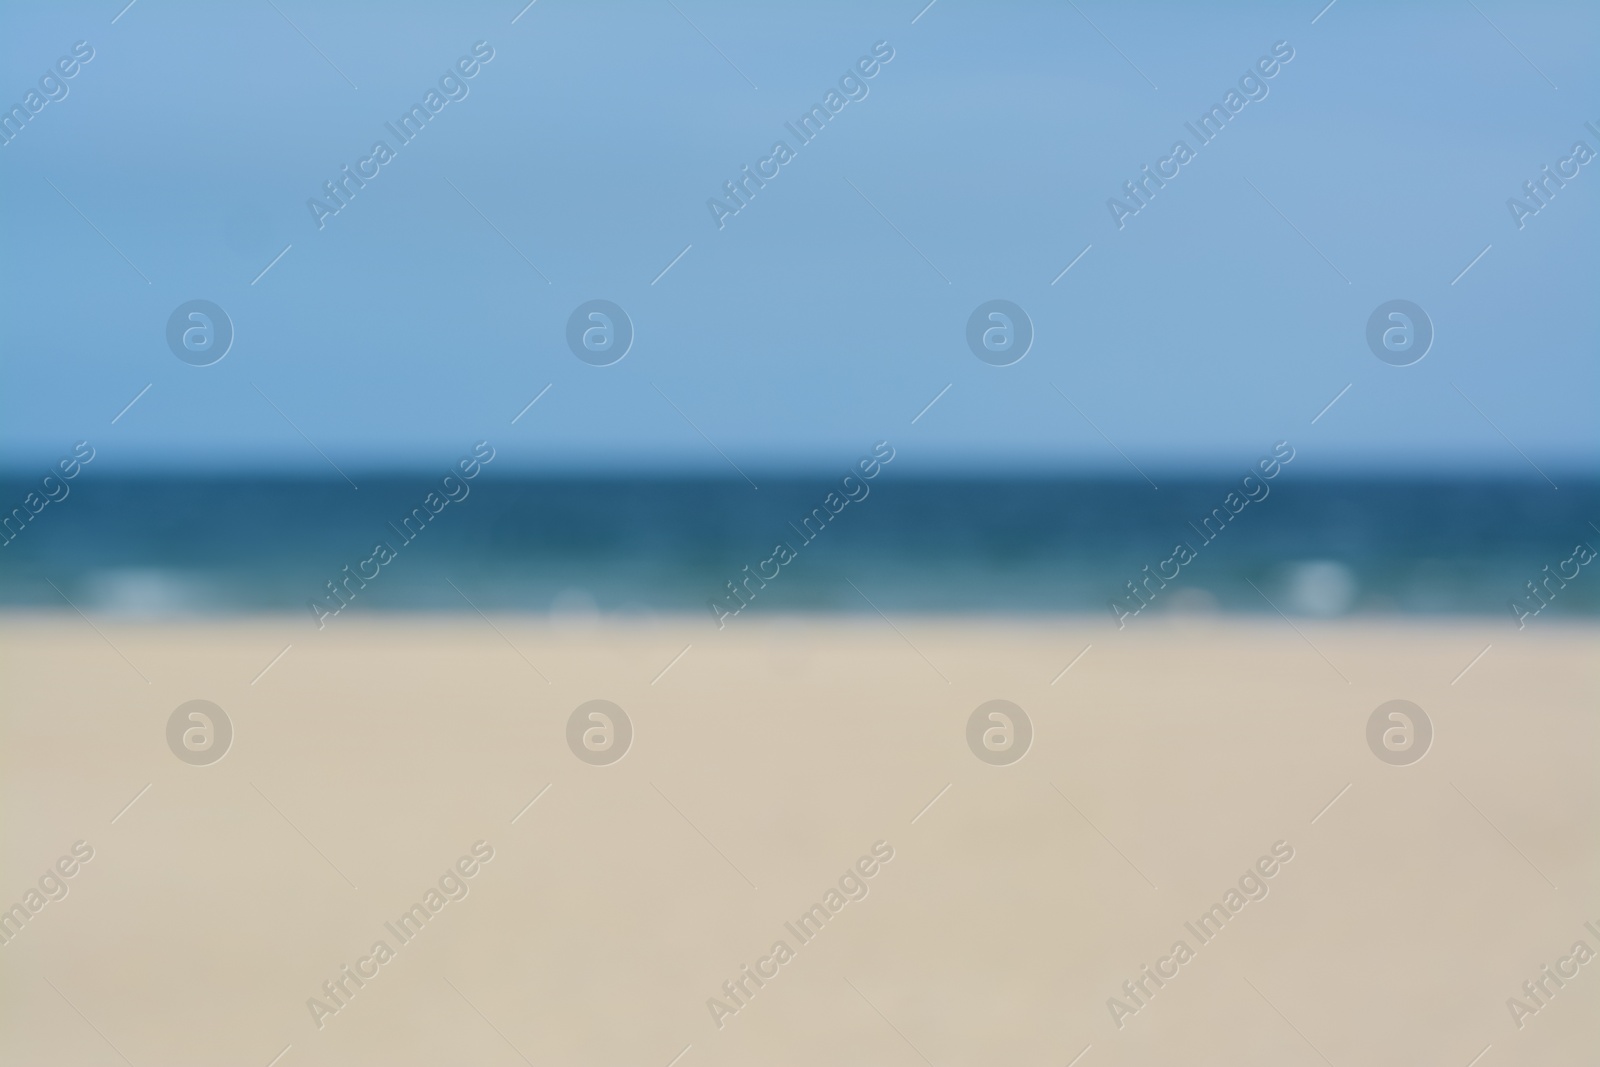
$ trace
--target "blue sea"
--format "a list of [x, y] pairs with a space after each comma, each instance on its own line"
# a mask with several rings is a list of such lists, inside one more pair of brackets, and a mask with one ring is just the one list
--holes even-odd
[[[761, 478], [759, 491], [738, 478], [518, 478], [493, 470], [471, 483], [470, 494], [433, 512], [424, 502], [440, 483], [432, 476], [358, 476], [359, 491], [338, 478], [99, 477], [92, 470], [0, 547], [0, 604], [152, 617], [274, 611], [314, 613], [313, 601], [355, 613], [474, 610], [554, 615], [706, 613], [714, 599], [751, 615], [790, 613], [1111, 613], [1109, 601], [1137, 605], [1126, 583], [1139, 581], [1150, 612], [1205, 611], [1320, 617], [1379, 614], [1512, 616], [1514, 597], [1536, 607], [1527, 586], [1560, 571], [1577, 577], [1547, 583], [1542, 617], [1600, 613], [1600, 577], [1571, 562], [1577, 545], [1600, 545], [1600, 483], [1478, 480], [1279, 480], [1267, 497], [1203, 526], [1239, 485], [1222, 477], [1160, 482], [1060, 478], [876, 479], [863, 499], [847, 500], [837, 478]], [[18, 503], [38, 483], [13, 477], [0, 481], [3, 499]], [[1193, 556], [1180, 567], [1170, 561], [1181, 542]], [[1164, 585], [1144, 578], [1177, 571]]]

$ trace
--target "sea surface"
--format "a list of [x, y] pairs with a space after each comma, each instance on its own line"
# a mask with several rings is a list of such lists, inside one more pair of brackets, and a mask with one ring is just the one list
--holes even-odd
[[[0, 606], [154, 616], [312, 610], [311, 602], [338, 607], [327, 583], [339, 583], [348, 614], [417, 611], [517, 612], [577, 619], [601, 613], [663, 614], [741, 609], [741, 617], [791, 612], [906, 613], [1107, 613], [1113, 600], [1134, 608], [1126, 583], [1156, 572], [1177, 577], [1141, 585], [1148, 612], [1248, 612], [1320, 617], [1367, 614], [1512, 616], [1512, 599], [1537, 607], [1526, 586], [1560, 570], [1577, 577], [1551, 580], [1539, 618], [1600, 614], [1600, 567], [1569, 563], [1578, 544], [1600, 546], [1600, 483], [1564, 480], [1559, 491], [1538, 480], [1360, 481], [1282, 479], [1205, 538], [1200, 526], [1240, 484], [1227, 478], [1162, 479], [1158, 491], [1145, 482], [1097, 479], [896, 478], [890, 468], [850, 502], [838, 477], [761, 478], [759, 490], [739, 479], [525, 478], [486, 469], [464, 497], [431, 513], [426, 498], [445, 499], [438, 474], [357, 476], [358, 490], [339, 478], [103, 477], [91, 468], [0, 548]], [[5, 506], [20, 504], [37, 479], [0, 479]], [[400, 523], [420, 507], [430, 518], [414, 521], [407, 541]], [[1181, 567], [1169, 562], [1180, 542], [1193, 554]], [[745, 601], [733, 599], [726, 585], [762, 573], [741, 587]], [[393, 553], [385, 563], [373, 559], [379, 542]]]

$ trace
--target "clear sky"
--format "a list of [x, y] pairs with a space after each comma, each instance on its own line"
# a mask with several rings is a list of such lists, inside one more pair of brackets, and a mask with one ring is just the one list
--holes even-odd
[[[19, 105], [81, 40], [94, 51], [0, 150], [5, 257], [0, 268], [0, 438], [8, 467], [53, 460], [88, 438], [116, 470], [225, 466], [306, 471], [443, 465], [488, 438], [510, 468], [707, 471], [840, 467], [882, 438], [907, 449], [925, 474], [955, 469], [1104, 471], [1237, 467], [1287, 438], [1327, 471], [1593, 469], [1596, 402], [1596, 200], [1600, 161], [1585, 165], [1519, 226], [1506, 202], [1583, 142], [1600, 152], [1595, 5], [1338, 1], [1284, 4], [937, 3], [731, 4], [684, 0], [451, 4], [186, 3], [112, 1], [6, 9], [0, 17], [0, 105]], [[1436, 333], [1422, 361], [1393, 367], [1368, 350], [1367, 318], [1393, 298], [1419, 304]], [[621, 305], [635, 330], [625, 359], [594, 367], [568, 349], [567, 318], [592, 298]], [[1021, 362], [993, 367], [968, 350], [967, 318], [989, 299], [1014, 301], [1036, 334]], [[168, 317], [195, 298], [224, 308], [236, 336], [219, 363], [193, 367], [168, 348]], [[1188, 129], [1281, 42], [1291, 51], [1207, 145]], [[809, 144], [789, 129], [877, 45], [893, 57], [839, 91], [845, 102]], [[1178, 170], [1120, 229], [1107, 202], [1147, 165]], [[777, 170], [737, 214], [717, 220], [707, 202], [747, 165]], [[376, 171], [337, 213], [317, 219], [307, 203], [346, 165]], [[444, 103], [409, 144], [386, 128], [433, 89]], [[440, 83], [464, 56], [474, 74]], [[1181, 139], [1194, 158], [1163, 165]], [[381, 139], [394, 158], [365, 163]]]

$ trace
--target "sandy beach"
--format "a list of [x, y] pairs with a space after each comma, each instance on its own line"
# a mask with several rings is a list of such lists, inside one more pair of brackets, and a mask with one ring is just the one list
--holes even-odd
[[[1469, 1063], [1578, 1063], [1592, 1053], [1600, 976], [1572, 956], [1577, 941], [1597, 950], [1594, 752], [1594, 627], [1435, 623], [1174, 619], [1116, 630], [1104, 620], [758, 619], [718, 632], [702, 618], [567, 626], [477, 615], [341, 620], [320, 633], [298, 616], [169, 626], [14, 613], [1, 624], [10, 699], [3, 733], [5, 809], [0, 895], [26, 909], [0, 948], [4, 1063], [283, 1064], [592, 1063], [596, 1064], [1027, 1063]], [[1433, 730], [1426, 756], [1404, 766], [1380, 760], [1366, 743], [1373, 709], [1397, 698], [1423, 708]], [[221, 760], [185, 763], [166, 740], [174, 709], [197, 698], [223, 709], [234, 734]], [[1034, 735], [1020, 760], [986, 763], [967, 744], [969, 717], [991, 699], [1021, 707]], [[566, 741], [574, 708], [597, 699], [622, 708], [633, 736], [620, 760], [586, 763]], [[1539, 986], [1544, 966], [1577, 974]]]
[[1600, 131], [1597, 3], [835, 3], [114, 3], [0, 8], [3, 279], [0, 411], [0, 1067], [1600, 1067], [1600, 472], [1595, 252]]

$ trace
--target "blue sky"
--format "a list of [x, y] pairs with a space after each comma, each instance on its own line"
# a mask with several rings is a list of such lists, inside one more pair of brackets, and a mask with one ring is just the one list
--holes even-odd
[[[1, 435], [9, 467], [49, 461], [91, 439], [114, 470], [434, 467], [487, 438], [511, 468], [547, 471], [835, 468], [881, 438], [905, 448], [919, 471], [1234, 468], [1288, 438], [1322, 471], [1531, 471], [1593, 468], [1596, 389], [1595, 199], [1600, 163], [1588, 165], [1519, 230], [1505, 203], [1582, 139], [1600, 151], [1593, 51], [1600, 12], [1578, 4], [1334, 4], [1253, 5], [1013, 4], [894, 4], [534, 3], [440, 5], [184, 4], [139, 0], [43, 8], [0, 15], [0, 98], [9, 109], [79, 40], [96, 53], [0, 153], [4, 227]], [[1280, 40], [1295, 58], [1121, 230], [1106, 203], [1170, 146]], [[495, 57], [320, 230], [306, 202], [375, 141], [481, 40]], [[1405, 368], [1379, 362], [1363, 338], [1372, 309], [1395, 297], [1422, 305], [1437, 333], [1426, 359]], [[168, 351], [165, 324], [175, 307], [200, 297], [226, 309], [237, 337], [220, 363], [195, 368]], [[1037, 333], [1026, 359], [994, 368], [966, 349], [967, 316], [994, 297], [1020, 304]], [[624, 307], [637, 335], [626, 359], [596, 368], [566, 348], [568, 314], [596, 297]], [[881, 40], [895, 54], [809, 145], [786, 130]], [[720, 230], [706, 202], [782, 138], [796, 156]]]

